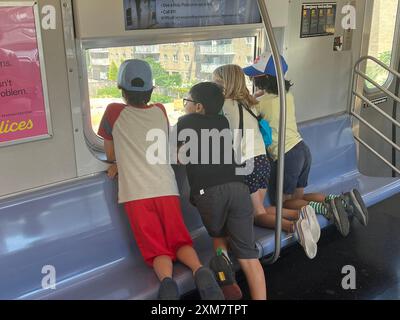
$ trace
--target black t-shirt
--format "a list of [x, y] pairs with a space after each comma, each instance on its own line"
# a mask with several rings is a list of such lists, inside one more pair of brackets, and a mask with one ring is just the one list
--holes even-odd
[[[186, 168], [188, 179], [191, 190], [191, 195], [200, 194], [201, 190], [214, 186], [224, 184], [231, 182], [243, 182], [243, 175], [236, 175], [236, 168], [238, 167], [235, 162], [233, 149], [232, 134], [230, 129], [228, 120], [222, 115], [205, 115], [194, 113], [183, 116], [177, 122], [178, 146], [185, 144], [181, 148], [180, 153], [186, 155], [188, 162]], [[187, 131], [181, 132], [185, 129], [192, 129], [192, 135], [188, 134], [187, 138], [179, 137], [180, 133], [186, 136]], [[197, 139], [192, 137], [195, 132]], [[179, 142], [179, 138], [185, 139]]]

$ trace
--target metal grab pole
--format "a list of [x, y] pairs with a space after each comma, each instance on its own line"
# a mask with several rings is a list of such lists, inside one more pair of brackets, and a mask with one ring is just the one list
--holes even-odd
[[267, 259], [263, 260], [262, 264], [271, 264], [277, 261], [279, 257], [281, 248], [281, 234], [282, 218], [283, 196], [283, 183], [285, 144], [286, 122], [286, 102], [285, 81], [282, 69], [282, 65], [278, 48], [269, 16], [265, 0], [257, 0], [259, 9], [271, 48], [277, 76], [279, 97], [280, 97], [280, 120], [279, 127], [278, 150], [277, 182], [276, 192], [277, 196], [276, 203], [277, 201], [277, 206], [275, 232], [275, 250], [273, 256]]

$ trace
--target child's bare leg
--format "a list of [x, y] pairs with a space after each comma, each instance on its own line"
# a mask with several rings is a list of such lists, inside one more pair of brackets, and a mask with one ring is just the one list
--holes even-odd
[[[295, 194], [283, 194], [283, 208], [291, 210], [299, 210], [304, 206], [308, 204], [309, 203], [301, 199], [302, 194], [301, 192], [297, 193], [297, 195], [295, 191]], [[296, 191], [299, 190], [305, 190], [303, 189], [296, 189]], [[300, 197], [301, 198], [296, 198], [296, 197]]]
[[[256, 225], [262, 227], [270, 228], [271, 229], [275, 229], [276, 221], [276, 215], [272, 214], [262, 214], [255, 216], [254, 220]], [[292, 233], [293, 231], [293, 227], [294, 223], [288, 219], [282, 218], [282, 230], [288, 233]]]
[[304, 200], [300, 199], [289, 199], [291, 200], [286, 200], [283, 204], [284, 207], [288, 209], [292, 209], [299, 210], [303, 207], [309, 204], [309, 201]]
[[264, 204], [265, 198], [266, 198], [267, 190], [268, 189], [259, 189], [259, 196], [262, 203]]
[[193, 274], [202, 266], [197, 254], [193, 248], [194, 247], [188, 246], [190, 245], [186, 245], [181, 247], [177, 250], [176, 256], [177, 254], [177, 259], [192, 270]]
[[227, 251], [228, 246], [228, 242], [226, 238], [213, 238], [213, 244], [214, 250], [218, 250], [216, 249], [220, 248], [224, 250]]
[[298, 210], [307, 205], [312, 201], [315, 202], [324, 202], [324, 201], [326, 197], [324, 194], [320, 193], [314, 193], [304, 194], [304, 188], [297, 188], [294, 194], [290, 197], [283, 197], [287, 199], [284, 202], [284, 208], [294, 209], [298, 209]]
[[[294, 209], [282, 208], [282, 217], [286, 219], [293, 220], [298, 220], [299, 218], [299, 211], [296, 209]], [[276, 215], [276, 207], [273, 206], [265, 208], [266, 212], [271, 215]]]
[[[251, 194], [251, 198], [254, 210], [254, 215], [256, 216], [260, 214], [265, 214], [264, 201], [266, 190], [264, 189], [260, 189], [254, 193]], [[263, 196], [264, 193], [264, 198]]]
[[254, 300], [267, 300], [267, 294], [265, 277], [263, 269], [258, 259], [238, 259], [241, 268], [245, 274], [250, 291], [251, 298]]
[[153, 268], [159, 280], [161, 281], [168, 277], [172, 279], [173, 266], [172, 259], [168, 256], [163, 255], [156, 257], [153, 261]]
[[283, 194], [283, 198], [282, 200], [284, 204], [287, 200], [293, 199], [293, 195], [289, 194]]
[[318, 202], [323, 202], [325, 201], [326, 195], [321, 193], [308, 193], [310, 194], [305, 194], [303, 197], [303, 199], [309, 202], [311, 201]]

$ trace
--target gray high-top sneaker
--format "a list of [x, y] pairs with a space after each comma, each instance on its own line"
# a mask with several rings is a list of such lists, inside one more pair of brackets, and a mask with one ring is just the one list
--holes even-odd
[[347, 206], [346, 207], [347, 212], [354, 215], [357, 219], [363, 226], [367, 226], [368, 222], [368, 210], [361, 196], [360, 192], [356, 189], [352, 189], [351, 191], [344, 194], [343, 197], [346, 202]]
[[329, 209], [330, 215], [331, 213], [331, 219], [335, 224], [339, 232], [345, 237], [349, 234], [350, 230], [350, 225], [347, 211], [346, 211], [343, 203], [342, 196], [333, 199], [331, 199], [326, 203]]

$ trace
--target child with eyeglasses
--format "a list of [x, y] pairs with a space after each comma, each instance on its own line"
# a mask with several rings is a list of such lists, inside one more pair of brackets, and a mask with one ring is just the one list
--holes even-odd
[[[233, 267], [227, 253], [228, 247], [238, 260], [241, 267], [246, 277], [252, 299], [262, 300], [266, 299], [266, 287], [263, 269], [258, 259], [259, 253], [256, 247], [253, 226], [253, 211], [248, 188], [244, 182], [243, 176], [235, 174], [237, 167], [234, 161], [233, 142], [228, 120], [220, 112], [224, 103], [224, 98], [222, 90], [217, 84], [210, 82], [203, 82], [192, 87], [188, 97], [184, 99], [186, 115], [179, 119], [177, 125], [178, 137], [183, 139], [177, 143], [181, 145], [179, 155], [185, 154], [191, 161], [186, 165], [187, 174], [190, 187], [191, 203], [197, 207], [205, 227], [212, 238], [216, 254], [210, 262], [210, 268], [214, 271], [226, 298], [230, 300], [240, 299], [242, 295], [240, 289], [236, 283]], [[192, 139], [197, 139], [197, 143], [193, 143]]]

